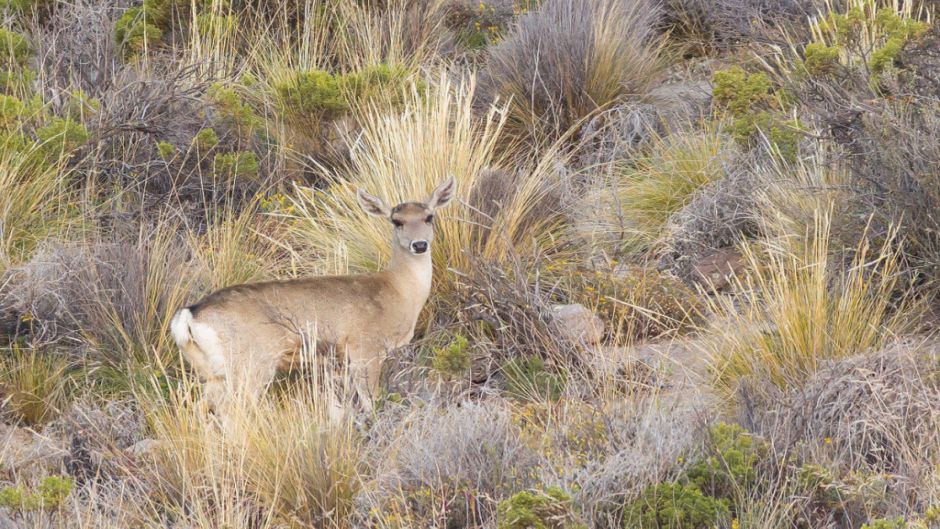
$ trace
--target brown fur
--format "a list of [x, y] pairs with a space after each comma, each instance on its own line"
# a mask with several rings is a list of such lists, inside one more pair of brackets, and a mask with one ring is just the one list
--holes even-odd
[[[306, 346], [314, 345], [315, 355], [336, 354], [349, 362], [361, 402], [368, 408], [376, 390], [382, 361], [387, 351], [410, 342], [418, 316], [430, 293], [431, 281], [430, 245], [433, 238], [432, 216], [437, 208], [446, 204], [453, 195], [454, 184], [452, 178], [437, 189], [427, 204], [408, 202], [390, 209], [378, 198], [360, 192], [360, 203], [371, 214], [388, 218], [393, 224], [392, 258], [387, 270], [369, 274], [319, 277], [236, 285], [219, 290], [178, 313], [172, 324], [173, 334], [184, 355], [206, 385], [206, 396], [214, 408], [219, 409], [233, 392], [243, 392], [256, 397], [279, 370], [289, 369], [301, 363], [301, 353]], [[423, 242], [426, 252], [418, 252]]]

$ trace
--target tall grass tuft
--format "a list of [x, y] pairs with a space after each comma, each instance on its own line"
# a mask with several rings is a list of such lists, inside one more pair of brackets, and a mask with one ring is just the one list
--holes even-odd
[[539, 10], [523, 16], [516, 27], [491, 52], [485, 70], [482, 93], [488, 100], [509, 100], [508, 132], [519, 138], [551, 142], [585, 117], [623, 98], [642, 96], [651, 85], [661, 67], [659, 55], [661, 42], [654, 32], [659, 11], [654, 3], [643, 0], [560, 0], [542, 4]]
[[38, 351], [34, 348], [28, 348], [14, 345], [10, 348], [0, 349], [0, 412], [16, 421], [32, 426], [42, 425], [62, 412], [69, 401], [69, 363], [64, 357]]
[[507, 174], [514, 182], [504, 186], [506, 194], [498, 198], [499, 208], [491, 215], [484, 215], [466, 199], [484, 182], [489, 166], [498, 166], [505, 161], [496, 151], [505, 117], [503, 109], [491, 108], [484, 117], [477, 117], [471, 108], [475, 85], [472, 77], [458, 82], [442, 77], [428, 96], [416, 95], [399, 113], [385, 113], [376, 109], [363, 115], [363, 133], [352, 150], [350, 167], [332, 176], [333, 184], [326, 193], [303, 188], [295, 202], [289, 229], [302, 252], [298, 256], [318, 271], [337, 272], [371, 270], [390, 256], [390, 226], [387, 220], [371, 218], [356, 203], [356, 189], [361, 188], [382, 198], [392, 205], [407, 200], [425, 200], [435, 186], [451, 175], [455, 176], [458, 189], [456, 201], [441, 212], [436, 222], [436, 239], [432, 249], [436, 270], [469, 271], [472, 265], [470, 257], [496, 262], [508, 259], [514, 246], [522, 252], [532, 251], [534, 242], [550, 247], [559, 232], [558, 216], [545, 209], [546, 197], [552, 193], [558, 152], [551, 150], [515, 175]]
[[655, 140], [649, 153], [638, 158], [623, 169], [617, 191], [618, 199], [622, 207], [624, 221], [631, 244], [648, 244], [660, 236], [670, 216], [685, 206], [699, 189], [722, 178], [727, 173], [731, 150], [723, 143], [725, 139], [715, 129], [701, 132], [675, 133]]
[[194, 404], [192, 388], [184, 387], [166, 400], [145, 399], [159, 446], [153, 455], [151, 471], [155, 473], [156, 493], [152, 495], [156, 503], [166, 508], [187, 509], [198, 527], [217, 527], [225, 523], [257, 523], [259, 527], [284, 526], [349, 527], [354, 497], [360, 486], [360, 474], [364, 471], [361, 441], [349, 418], [330, 418], [330, 406], [336, 402], [325, 393], [334, 389], [330, 383], [314, 380], [280, 398], [272, 397], [254, 401], [243, 399], [235, 401], [222, 422]]
[[828, 213], [818, 213], [814, 227], [802, 237], [781, 237], [760, 243], [743, 245], [744, 258], [751, 273], [737, 284], [740, 294], [736, 299], [712, 298], [710, 307], [717, 315], [713, 336], [706, 347], [717, 388], [730, 397], [744, 383], [753, 391], [797, 388], [829, 360], [877, 350], [905, 328], [907, 302], [894, 296], [901, 253], [892, 231], [879, 247], [863, 241], [844, 270], [830, 244], [831, 218]]
[[19, 140], [14, 136], [0, 137], [0, 271], [22, 262], [41, 241], [66, 227], [69, 216], [69, 201], [73, 194], [69, 189], [67, 179], [68, 173], [58, 163], [46, 163], [42, 158], [39, 147], [22, 148], [18, 146]]

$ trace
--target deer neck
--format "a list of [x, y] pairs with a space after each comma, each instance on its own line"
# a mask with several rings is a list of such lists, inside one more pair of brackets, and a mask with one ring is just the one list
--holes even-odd
[[418, 255], [412, 254], [397, 244], [393, 244], [392, 256], [387, 271], [400, 293], [408, 297], [414, 297], [419, 310], [425, 303], [430, 293], [432, 278], [432, 261], [430, 252]]

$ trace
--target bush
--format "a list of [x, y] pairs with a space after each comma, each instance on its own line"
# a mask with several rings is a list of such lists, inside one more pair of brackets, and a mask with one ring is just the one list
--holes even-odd
[[738, 491], [752, 491], [756, 484], [757, 472], [757, 465], [767, 457], [769, 451], [766, 442], [756, 438], [739, 426], [721, 422], [710, 429], [706, 456], [691, 466], [686, 473], [686, 480], [711, 496], [732, 501]]
[[76, 150], [87, 142], [91, 136], [85, 126], [68, 118], [61, 118], [55, 117], [48, 124], [36, 130], [36, 134], [40, 142], [40, 148], [51, 162], [61, 159], [66, 159]]
[[[381, 102], [397, 107], [403, 103], [410, 75], [409, 71], [403, 67], [386, 64], [378, 64], [344, 74], [333, 74], [320, 70], [294, 72], [288, 80], [275, 84], [274, 88], [282, 114], [289, 120], [299, 121], [314, 124], [319, 121], [335, 119], [358, 107], [374, 102]], [[423, 83], [417, 82], [416, 87], [417, 92], [423, 92]]]
[[0, 28], [0, 91], [12, 94], [17, 94], [28, 92], [35, 73], [26, 67], [33, 53], [33, 48], [27, 38], [7, 28]]
[[793, 161], [798, 156], [800, 122], [782, 117], [783, 107], [780, 96], [768, 76], [762, 72], [748, 73], [740, 67], [736, 66], [729, 69], [716, 72], [713, 77], [713, 106], [726, 113], [730, 120], [726, 130], [742, 145], [750, 145], [766, 141], [784, 160]]
[[222, 122], [236, 132], [238, 138], [245, 140], [250, 139], [263, 125], [263, 120], [255, 114], [254, 110], [244, 100], [235, 87], [228, 86], [221, 83], [215, 83], [209, 88], [208, 97], [213, 104]]
[[524, 15], [504, 39], [491, 49], [481, 83], [484, 102], [509, 101], [507, 131], [517, 138], [533, 141], [552, 141], [596, 111], [624, 98], [642, 96], [651, 85], [659, 69], [659, 44], [654, 29], [658, 12], [653, 3], [642, 0], [602, 0], [594, 2], [560, 0], [542, 4], [539, 10]]
[[906, 46], [929, 29], [929, 22], [918, 19], [912, 2], [883, 3], [876, 0], [848, 0], [845, 12], [830, 11], [824, 16], [815, 18], [812, 25], [814, 41], [806, 46], [804, 53], [806, 70], [812, 75], [824, 75], [836, 72], [836, 66], [851, 70], [842, 74], [869, 76], [869, 86], [876, 90], [882, 89], [885, 77], [895, 70], [895, 63]]
[[193, 138], [193, 144], [200, 155], [204, 155], [217, 146], [220, 141], [216, 131], [212, 128], [206, 128], [199, 131]]
[[259, 163], [257, 157], [253, 151], [241, 151], [230, 153], [220, 153], [215, 155], [213, 162], [213, 174], [223, 179], [237, 179], [257, 180], [259, 169]]
[[558, 487], [550, 487], [544, 490], [523, 491], [515, 494], [508, 499], [500, 502], [497, 511], [497, 529], [572, 529], [587, 528], [583, 524], [576, 522], [576, 518], [572, 511], [571, 496]]
[[29, 491], [20, 486], [12, 486], [3, 488], [0, 492], [0, 506], [16, 511], [33, 511], [38, 510], [51, 511], [59, 509], [71, 493], [73, 488], [74, 482], [72, 478], [59, 476], [47, 476], [42, 479], [36, 491]]
[[27, 38], [7, 28], [0, 28], [0, 63], [9, 68], [15, 66], [25, 66], [29, 60], [32, 52], [32, 47]]
[[173, 0], [144, 0], [142, 5], [128, 8], [116, 22], [114, 29], [114, 42], [122, 50], [125, 59], [130, 59], [159, 43], [165, 31], [169, 30], [170, 14]]
[[469, 351], [467, 338], [461, 335], [456, 334], [450, 344], [444, 347], [435, 349], [434, 356], [432, 359], [432, 367], [444, 376], [453, 377], [459, 377], [465, 375], [470, 368], [471, 362], [471, 356]]
[[640, 497], [626, 505], [623, 516], [623, 525], [625, 529], [709, 529], [720, 524], [730, 516], [729, 510], [725, 502], [705, 495], [695, 487], [673, 483], [663, 483], [648, 487]]

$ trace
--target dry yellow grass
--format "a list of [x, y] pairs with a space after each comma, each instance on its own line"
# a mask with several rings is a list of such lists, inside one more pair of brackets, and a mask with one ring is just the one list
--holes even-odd
[[769, 383], [780, 389], [795, 389], [828, 360], [876, 351], [905, 328], [907, 303], [895, 296], [900, 253], [893, 231], [878, 248], [865, 243], [857, 250], [845, 272], [830, 244], [831, 221], [828, 212], [820, 212], [812, 229], [801, 236], [780, 237], [743, 246], [744, 256], [750, 273], [736, 285], [739, 292], [733, 299], [727, 297], [711, 298], [711, 308], [717, 317], [707, 349], [716, 385], [726, 395], [731, 396], [743, 382], [753, 390], [766, 391], [762, 386]]
[[355, 192], [359, 188], [376, 194], [391, 204], [412, 200], [425, 200], [433, 187], [451, 175], [455, 176], [458, 188], [457, 200], [441, 213], [436, 223], [436, 240], [432, 248], [436, 269], [440, 272], [450, 269], [467, 272], [471, 265], [471, 257], [496, 262], [509, 257], [512, 247], [524, 253], [539, 245], [550, 245], [559, 232], [558, 217], [533, 215], [533, 210], [553, 187], [558, 151], [551, 149], [516, 174], [512, 192], [501, 205], [495, 217], [482, 220], [465, 198], [479, 185], [484, 169], [506, 162], [496, 151], [505, 116], [501, 109], [493, 108], [482, 118], [473, 113], [472, 102], [475, 85], [472, 77], [453, 82], [443, 75], [433, 86], [429, 96], [415, 95], [401, 112], [387, 113], [375, 108], [361, 110], [363, 131], [352, 152], [350, 167], [333, 176], [334, 183], [327, 192], [299, 189], [299, 196], [294, 202], [295, 214], [288, 220], [297, 251], [297, 259], [313, 271], [337, 272], [371, 270], [389, 257], [389, 222], [369, 217], [357, 204]]

